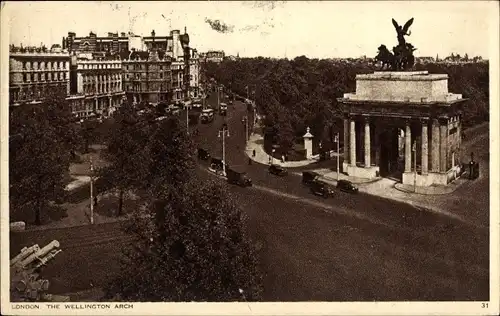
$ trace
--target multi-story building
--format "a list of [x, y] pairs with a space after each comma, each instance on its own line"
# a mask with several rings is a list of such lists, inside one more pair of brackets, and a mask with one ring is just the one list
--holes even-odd
[[108, 32], [107, 37], [99, 37], [91, 31], [87, 37], [76, 37], [76, 33], [72, 32], [68, 32], [68, 36], [62, 38], [62, 48], [66, 49], [70, 52], [109, 52], [114, 53], [129, 50], [129, 36], [125, 32], [121, 32], [121, 34]]
[[122, 60], [122, 65], [123, 85], [128, 101], [135, 103], [146, 102], [154, 104], [162, 102], [168, 102], [171, 100], [172, 84], [172, 72], [171, 70], [172, 58], [168, 56], [162, 51], [153, 50], [149, 52], [144, 51], [138, 52], [131, 52], [128, 57]]
[[[155, 104], [161, 102], [181, 101], [187, 97], [199, 97], [199, 58], [196, 50], [189, 48], [189, 36], [186, 29], [183, 35], [179, 30], [172, 30], [169, 36], [157, 36], [153, 29], [150, 36], [138, 36], [131, 33], [127, 34], [110, 33], [105, 37], [98, 37], [93, 31], [86, 37], [76, 37], [75, 33], [69, 32], [67, 38], [63, 38], [63, 49], [68, 49], [72, 54], [104, 57], [119, 54], [122, 60], [122, 72], [123, 88], [130, 102], [139, 102], [143, 101]], [[82, 112], [87, 112], [87, 106], [82, 106]]]
[[68, 32], [68, 37], [62, 37], [63, 49], [66, 49], [70, 52], [101, 52], [118, 53], [135, 50], [139, 51], [156, 50], [165, 52], [171, 57], [175, 58], [184, 54], [183, 47], [183, 43], [189, 43], [189, 37], [185, 28], [185, 34], [180, 34], [180, 30], [172, 30], [169, 36], [156, 36], [154, 29], [149, 36], [143, 37], [129, 33], [121, 32], [119, 36], [118, 33], [108, 32], [108, 35], [104, 37], [98, 37], [95, 33], [90, 32], [89, 36], [83, 37], [76, 37], [75, 32]]
[[208, 51], [208, 52], [200, 54], [200, 60], [201, 58], [203, 62], [210, 62], [219, 63], [223, 61], [225, 57], [225, 52], [223, 51]]
[[49, 51], [45, 48], [17, 48], [11, 45], [9, 56], [10, 76], [9, 85], [10, 105], [17, 105], [30, 102], [40, 102], [52, 95], [60, 94], [65, 96], [69, 93], [70, 87], [70, 57], [68, 53], [56, 50]]
[[71, 81], [70, 90], [71, 96], [67, 98], [71, 101], [72, 112], [78, 117], [84, 118], [94, 114], [106, 116], [110, 115], [124, 100], [125, 92], [123, 92], [121, 70], [122, 72], [122, 63], [119, 57], [95, 59], [84, 58], [73, 55], [70, 75]]

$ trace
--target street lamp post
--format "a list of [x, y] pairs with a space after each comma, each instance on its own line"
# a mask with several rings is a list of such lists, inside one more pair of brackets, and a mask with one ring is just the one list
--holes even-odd
[[248, 125], [248, 116], [245, 116], [244, 115], [243, 120], [245, 124], [245, 132], [246, 137], [245, 139], [247, 144], [248, 141], [248, 137], [249, 139], [248, 134], [249, 134]]
[[217, 86], [217, 110], [221, 109], [220, 108], [220, 93], [221, 87], [219, 86]]
[[229, 131], [226, 124], [224, 124], [221, 129], [220, 131], [219, 129], [218, 136], [220, 138], [222, 138], [222, 147], [223, 171], [224, 177], [226, 174], [226, 168], [225, 149], [225, 137], [229, 137]]
[[90, 157], [90, 224], [94, 224], [94, 217], [93, 210], [94, 212], [93, 205], [93, 172], [94, 170], [92, 161], [92, 157]]
[[339, 161], [340, 157], [339, 150], [339, 135], [338, 131], [335, 135], [335, 137], [334, 141], [336, 142], [337, 148], [337, 155], [336, 159], [337, 165], [337, 181], [339, 181], [340, 167]]
[[414, 154], [414, 192], [416, 192], [417, 173], [416, 155], [416, 141], [414, 141], [412, 148], [412, 150]]
[[189, 134], [189, 107], [186, 103], [186, 128], [187, 134]]

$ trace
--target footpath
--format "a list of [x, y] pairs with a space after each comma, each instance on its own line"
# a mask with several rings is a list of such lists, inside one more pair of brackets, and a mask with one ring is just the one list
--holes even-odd
[[[474, 194], [469, 194], [469, 191], [479, 191], [488, 189], [479, 187], [488, 182], [488, 168], [482, 167], [480, 178], [473, 181], [462, 178], [458, 178], [447, 186], [433, 186], [424, 188], [420, 187], [415, 188], [411, 185], [404, 185], [395, 179], [389, 178], [366, 179], [351, 177], [326, 168], [308, 169], [319, 173], [321, 180], [336, 186], [337, 180], [348, 180], [357, 185], [360, 192], [410, 204], [414, 207], [444, 215], [479, 228], [487, 228], [489, 224], [488, 216], [489, 210], [489, 201], [480, 200], [474, 201]], [[265, 165], [269, 165], [270, 157], [265, 151], [263, 137], [260, 133], [261, 128], [257, 124], [255, 132], [250, 136], [246, 151], [247, 156], [255, 162]], [[469, 149], [475, 146], [480, 141], [485, 143], [489, 129], [488, 122], [466, 129], [468, 137], [462, 144], [464, 153], [469, 154]], [[273, 162], [288, 168], [298, 168], [308, 166], [318, 162], [318, 158], [309, 160], [284, 162], [274, 159]], [[479, 161], [482, 166], [488, 165], [487, 161]], [[301, 175], [300, 171], [290, 171], [297, 175]], [[486, 148], [476, 148], [485, 151], [489, 151], [486, 144]]]

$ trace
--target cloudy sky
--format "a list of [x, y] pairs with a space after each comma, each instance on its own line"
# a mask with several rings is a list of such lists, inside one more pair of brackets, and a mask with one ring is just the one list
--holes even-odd
[[497, 2], [439, 1], [399, 1], [393, 2], [315, 1], [250, 1], [238, 2], [234, 1], [144, 2], [97, 1], [75, 2], [25, 2], [7, 2], [6, 7], [10, 26], [10, 43], [28, 45], [61, 43], [61, 39], [70, 31], [76, 32], [77, 36], [86, 36], [91, 31], [103, 36], [110, 32], [133, 32], [137, 34], [147, 35], [154, 29], [157, 35], [166, 35], [172, 29], [188, 30], [192, 46], [200, 51], [215, 50], [225, 50], [226, 54], [246, 56], [293, 57], [303, 55], [314, 58], [374, 56], [380, 43], [390, 47], [397, 45], [396, 33], [390, 19], [394, 17], [401, 25], [414, 16], [414, 22], [410, 29], [411, 35], [407, 40], [417, 47], [416, 56], [446, 56], [453, 52], [473, 56], [480, 55], [487, 58], [493, 54], [494, 44], [491, 32], [494, 21], [493, 16], [499, 12]]

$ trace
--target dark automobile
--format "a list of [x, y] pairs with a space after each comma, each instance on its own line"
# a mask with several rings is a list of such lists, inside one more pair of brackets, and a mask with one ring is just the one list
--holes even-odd
[[231, 169], [226, 169], [226, 173], [227, 179], [229, 184], [235, 184], [243, 187], [252, 186], [252, 182], [251, 180], [246, 173], [246, 172], [239, 171]]
[[198, 150], [198, 158], [202, 160], [206, 160], [210, 159], [210, 155], [208, 151], [204, 149], [200, 148]]
[[321, 175], [316, 172], [312, 171], [304, 171], [302, 174], [302, 183], [306, 185], [309, 185]]
[[347, 180], [339, 180], [337, 184], [337, 188], [345, 192], [350, 192], [354, 193], [358, 192], [358, 188], [351, 182]]
[[323, 182], [317, 180], [313, 180], [310, 185], [311, 188], [311, 192], [316, 195], [323, 196], [321, 197], [327, 198], [333, 195], [335, 193], [334, 192], [330, 185], [324, 182]]
[[287, 170], [284, 168], [282, 166], [273, 164], [269, 168], [269, 172], [272, 174], [280, 176], [284, 176], [288, 174]]
[[210, 163], [210, 167], [215, 170], [219, 171], [223, 170], [223, 163], [222, 159], [216, 158], [212, 158]]
[[222, 116], [226, 116], [227, 114], [227, 104], [225, 103], [221, 103], [219, 109], [219, 114]]

